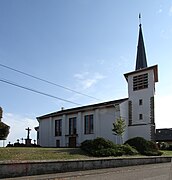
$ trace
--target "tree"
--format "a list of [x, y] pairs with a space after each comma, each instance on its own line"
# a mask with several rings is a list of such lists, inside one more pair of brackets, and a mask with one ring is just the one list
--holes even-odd
[[3, 111], [1, 107], [0, 108], [0, 140], [5, 140], [7, 137], [8, 136], [10, 127], [4, 123], [2, 122], [1, 122]]
[[120, 118], [117, 118], [115, 122], [113, 124], [113, 130], [112, 128], [113, 134], [114, 134], [118, 136], [119, 136], [122, 141], [123, 144], [123, 141], [122, 136], [124, 132], [126, 127], [125, 120], [121, 118], [123, 117], [118, 117]]
[[8, 136], [10, 127], [4, 123], [0, 121], [0, 140], [5, 140], [7, 137]]

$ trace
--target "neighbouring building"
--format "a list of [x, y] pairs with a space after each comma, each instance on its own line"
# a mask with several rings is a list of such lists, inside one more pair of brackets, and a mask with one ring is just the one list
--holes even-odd
[[172, 128], [163, 128], [161, 129], [156, 129], [156, 133], [155, 138], [156, 142], [166, 142], [170, 144], [172, 144]]
[[112, 132], [113, 124], [117, 118], [121, 117], [125, 120], [126, 126], [125, 131], [123, 135], [123, 140], [125, 141], [131, 138], [139, 136], [144, 138], [148, 140], [155, 140], [155, 128], [154, 105], [155, 82], [158, 82], [158, 65], [151, 66], [147, 67], [147, 62], [143, 38], [142, 31], [142, 27], [140, 23], [139, 28], [139, 34], [137, 51], [136, 64], [135, 70], [131, 72], [124, 74], [124, 76], [128, 84], [128, 98], [126, 98], [79, 107], [68, 109], [63, 109], [59, 111], [41, 116], [37, 118], [40, 126], [36, 128], [38, 135], [38, 144], [44, 147], [74, 147], [78, 146], [85, 140], [90, 139], [94, 139], [98, 137], [102, 137], [117, 143], [117, 139], [118, 140]]

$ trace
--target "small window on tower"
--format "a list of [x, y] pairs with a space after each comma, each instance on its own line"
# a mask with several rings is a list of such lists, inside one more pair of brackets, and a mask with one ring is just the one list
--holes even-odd
[[143, 119], [143, 115], [141, 114], [139, 114], [139, 120], [142, 120]]
[[141, 99], [139, 99], [139, 105], [142, 105], [143, 104], [143, 100]]

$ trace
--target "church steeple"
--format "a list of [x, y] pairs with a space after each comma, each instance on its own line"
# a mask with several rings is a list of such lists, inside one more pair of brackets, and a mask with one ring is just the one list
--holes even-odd
[[[143, 38], [142, 31], [141, 23], [140, 21], [139, 28], [139, 36], [137, 50], [136, 65], [135, 70], [137, 70], [142, 69], [147, 67], [147, 62], [145, 50]], [[139, 19], [141, 22], [141, 16], [139, 13]]]

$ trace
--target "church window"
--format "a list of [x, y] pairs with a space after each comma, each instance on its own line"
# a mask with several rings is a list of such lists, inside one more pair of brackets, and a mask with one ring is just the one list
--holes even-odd
[[133, 90], [135, 91], [143, 89], [148, 88], [148, 73], [143, 74], [139, 75], [133, 77]]
[[139, 99], [139, 105], [142, 105], [143, 104], [143, 100], [141, 99]]
[[75, 117], [71, 118], [69, 118], [69, 134], [72, 135], [76, 134], [76, 122], [77, 118]]
[[139, 120], [142, 120], [143, 119], [143, 115], [141, 114], [139, 114]]
[[85, 115], [84, 118], [84, 124], [85, 126], [84, 130], [85, 134], [92, 134], [93, 132], [93, 115], [92, 114], [90, 115]]
[[55, 120], [55, 136], [61, 136], [62, 134], [62, 121], [60, 118], [59, 120]]

